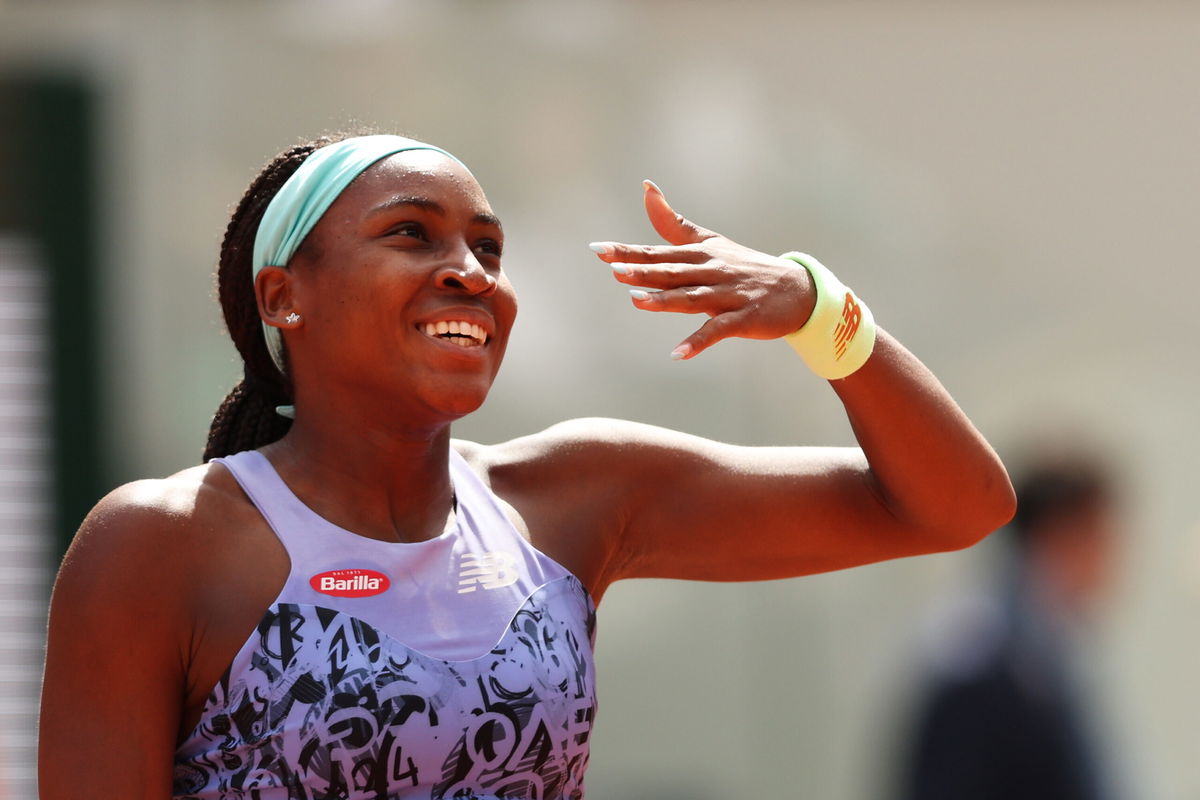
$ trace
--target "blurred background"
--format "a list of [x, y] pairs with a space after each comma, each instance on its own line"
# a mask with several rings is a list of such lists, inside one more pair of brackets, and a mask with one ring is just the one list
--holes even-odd
[[[1193, 486], [1200, 457], [1193, 299], [1200, 286], [1194, 238], [1200, 213], [1200, 5], [1183, 2], [593, 2], [302, 0], [196, 2], [0, 0], [0, 775], [12, 798], [34, 797], [35, 710], [49, 580], [71, 532], [102, 493], [130, 478], [164, 475], [199, 461], [211, 415], [241, 370], [214, 299], [212, 271], [227, 215], [258, 168], [279, 149], [323, 131], [366, 125], [439, 143], [470, 164], [507, 227], [506, 264], [523, 303], [506, 364], [487, 406], [456, 428], [456, 436], [494, 443], [581, 414], [626, 417], [742, 444], [852, 444], [836, 397], [782, 343], [728, 342], [687, 364], [667, 357], [695, 321], [638, 314], [585, 245], [595, 239], [654, 240], [640, 209], [640, 180], [653, 177], [683, 214], [769, 253], [801, 248], [818, 256], [869, 301], [879, 321], [931, 366], [1016, 472], [1046, 446], [1085, 449], [1112, 471], [1119, 495], [1111, 591], [1076, 646], [1113, 796], [1176, 800], [1199, 797], [1200, 519]], [[971, 551], [877, 565], [843, 573], [751, 585], [619, 583], [599, 609], [600, 712], [593, 742], [589, 797], [705, 800], [753, 795], [855, 800], [895, 797], [926, 663], [925, 635], [939, 611], [991, 588], [1005, 547], [997, 536]]]

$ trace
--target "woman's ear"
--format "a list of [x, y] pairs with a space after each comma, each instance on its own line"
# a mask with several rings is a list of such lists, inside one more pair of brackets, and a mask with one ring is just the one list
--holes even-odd
[[293, 294], [293, 275], [288, 269], [276, 266], [263, 266], [255, 279], [255, 291], [259, 314], [266, 324], [279, 328], [293, 328], [299, 319], [299, 311], [295, 306]]

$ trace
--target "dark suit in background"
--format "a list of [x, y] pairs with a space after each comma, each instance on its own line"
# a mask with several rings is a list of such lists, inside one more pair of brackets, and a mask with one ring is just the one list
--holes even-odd
[[1092, 459], [1042, 464], [1017, 483], [1019, 510], [1010, 531], [1014, 549], [999, 589], [990, 598], [952, 611], [940, 621], [924, 684], [916, 694], [916, 705], [907, 730], [900, 738], [899, 800], [1114, 800], [1114, 794], [1077, 675], [1072, 635], [1092, 612], [1109, 584], [1114, 523], [1111, 487]]

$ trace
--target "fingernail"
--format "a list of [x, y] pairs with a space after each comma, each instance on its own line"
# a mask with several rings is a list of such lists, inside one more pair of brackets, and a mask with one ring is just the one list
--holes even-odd
[[599, 242], [593, 242], [588, 245], [591, 250], [598, 254], [607, 254], [612, 249], [607, 244]]
[[638, 289], [630, 289], [629, 291], [631, 296], [634, 300], [643, 301], [649, 299], [650, 295], [648, 292]]
[[652, 181], [648, 179], [643, 179], [644, 186], [649, 188], [661, 194], [662, 194], [662, 190]]
[[622, 275], [626, 275], [630, 273], [630, 269], [625, 265], [621, 263], [611, 263], [610, 266], [614, 272]]
[[685, 358], [690, 354], [691, 350], [690, 346], [685, 343], [678, 346], [671, 352], [670, 357], [673, 360], [681, 360]]

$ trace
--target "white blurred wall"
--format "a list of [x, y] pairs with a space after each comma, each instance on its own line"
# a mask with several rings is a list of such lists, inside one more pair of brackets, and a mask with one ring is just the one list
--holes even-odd
[[[640, 215], [639, 180], [652, 176], [684, 214], [767, 251], [815, 252], [870, 301], [878, 319], [931, 365], [998, 448], [1059, 428], [1094, 436], [1121, 460], [1132, 489], [1121, 596], [1095, 650], [1121, 750], [1143, 781], [1140, 796], [1181, 800], [1200, 796], [1193, 721], [1200, 718], [1199, 529], [1194, 497], [1200, 434], [1189, 410], [1200, 381], [1194, 356], [1200, 121], [1200, 6], [1184, 3], [389, 2], [382, 0], [181, 3], [0, 0], [0, 69], [75, 69], [94, 76], [104, 103], [106, 365], [113, 445], [125, 478], [167, 473], [198, 460], [210, 416], [239, 370], [212, 297], [212, 266], [228, 212], [263, 161], [300, 137], [361, 122], [446, 145], [473, 167], [508, 229], [507, 264], [523, 303], [509, 358], [489, 404], [456, 432], [493, 442], [578, 414], [628, 417], [746, 444], [852, 442], [835, 397], [780, 343], [731, 342], [684, 365], [666, 358], [692, 321], [639, 316], [585, 246], [594, 239], [652, 239]], [[885, 796], [887, 743], [902, 701], [916, 617], [947, 590], [979, 579], [986, 548], [795, 581], [742, 586], [650, 582], [616, 586], [600, 608], [601, 707], [589, 780], [592, 797], [722, 798], [755, 795], [855, 800]]]

